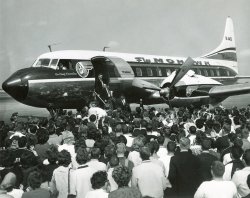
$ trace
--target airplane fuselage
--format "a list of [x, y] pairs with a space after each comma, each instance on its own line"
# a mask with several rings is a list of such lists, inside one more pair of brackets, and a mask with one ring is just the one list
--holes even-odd
[[[58, 108], [80, 108], [87, 104], [92, 97], [95, 86], [95, 69], [90, 59], [95, 55], [106, 57], [118, 57], [118, 60], [125, 61], [121, 66], [113, 62], [107, 67], [110, 79], [109, 86], [116, 96], [124, 94], [129, 102], [134, 103], [138, 103], [141, 98], [145, 104], [166, 103], [167, 101], [162, 98], [155, 98], [147, 93], [133, 87], [132, 84], [134, 79], [141, 79], [156, 85], [160, 85], [162, 81], [181, 66], [185, 59], [183, 58], [174, 58], [159, 56], [136, 55], [117, 53], [86, 51], [63, 51], [45, 54], [39, 57], [32, 67], [19, 70], [6, 80], [3, 86], [4, 90], [18, 101], [31, 106], [47, 108], [51, 106]], [[197, 73], [215, 79], [224, 84], [232, 84], [236, 81], [234, 77], [237, 73], [233, 64], [223, 66], [219, 62], [217, 66], [215, 61], [200, 58], [195, 60], [195, 64], [191, 69]], [[211, 102], [205, 93], [209, 91], [215, 84], [207, 84], [207, 82], [200, 82], [199, 89], [204, 90], [203, 94], [195, 94], [187, 96], [186, 91], [192, 84], [185, 84], [178, 86], [176, 97], [171, 100], [171, 105], [175, 106], [193, 104], [205, 104]], [[75, 70], [78, 62], [83, 62], [87, 75], [79, 75], [79, 71]], [[61, 61], [67, 62], [73, 65], [63, 70], [54, 68]], [[47, 59], [48, 65], [38, 65], [43, 63]], [[71, 56], [65, 57], [65, 54], [72, 54]], [[6, 89], [7, 83], [9, 87]]]

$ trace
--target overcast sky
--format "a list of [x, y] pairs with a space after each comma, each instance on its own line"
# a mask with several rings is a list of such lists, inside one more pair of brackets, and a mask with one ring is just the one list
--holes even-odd
[[87, 0], [0, 0], [0, 84], [12, 73], [18, 69], [30, 66], [39, 55], [48, 51], [48, 44], [58, 43], [51, 48], [54, 50], [77, 49], [92, 50], [102, 50], [103, 46], [111, 45], [110, 51], [187, 57], [188, 56], [197, 57], [213, 50], [221, 41], [224, 31], [225, 24], [227, 16], [231, 16], [233, 20], [236, 38], [236, 42], [238, 54], [239, 70], [241, 75], [250, 75], [250, 0]]

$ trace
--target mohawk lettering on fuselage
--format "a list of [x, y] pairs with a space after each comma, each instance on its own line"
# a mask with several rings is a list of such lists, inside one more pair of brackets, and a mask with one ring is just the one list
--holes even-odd
[[[178, 59], [170, 59], [154, 58], [150, 58], [152, 59], [141, 57], [135, 57], [135, 61], [139, 63], [148, 63], [165, 64], [171, 64], [182, 65], [184, 62], [184, 60]], [[194, 65], [205, 65], [207, 66], [211, 64], [207, 61], [196, 61], [195, 60]]]

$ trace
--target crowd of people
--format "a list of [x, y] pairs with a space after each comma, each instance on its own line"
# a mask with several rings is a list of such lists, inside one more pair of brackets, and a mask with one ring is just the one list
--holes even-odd
[[38, 119], [29, 119], [25, 122], [20, 120], [18, 113], [13, 113], [9, 123], [0, 122], [0, 197], [29, 198], [47, 198], [51, 197], [64, 198], [70, 197], [85, 198], [133, 198], [148, 197], [159, 198], [166, 197], [225, 198], [250, 197], [250, 144], [249, 140], [250, 120], [250, 106], [242, 108], [233, 107], [229, 109], [221, 106], [215, 107], [203, 106], [199, 108], [192, 107], [170, 108], [159, 110], [153, 107], [145, 108], [142, 104], [132, 111], [123, 97], [114, 109], [100, 109], [94, 102], [75, 113], [71, 111], [59, 111], [53, 117]]

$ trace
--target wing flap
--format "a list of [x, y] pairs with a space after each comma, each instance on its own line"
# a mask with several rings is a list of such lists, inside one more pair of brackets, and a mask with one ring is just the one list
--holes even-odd
[[226, 85], [216, 86], [210, 89], [209, 94], [210, 97], [219, 97], [224, 98], [235, 95], [238, 95], [250, 93], [250, 85], [249, 83], [246, 83], [242, 84]]

